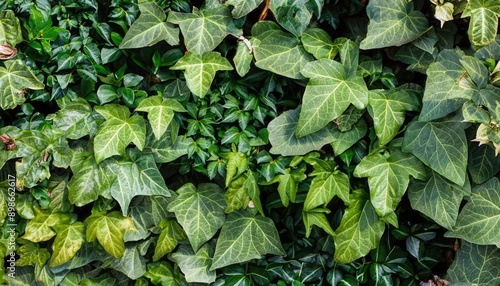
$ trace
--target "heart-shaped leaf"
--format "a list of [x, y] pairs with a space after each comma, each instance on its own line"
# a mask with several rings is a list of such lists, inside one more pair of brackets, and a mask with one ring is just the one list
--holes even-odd
[[11, 109], [25, 102], [25, 94], [27, 89], [39, 90], [44, 88], [44, 84], [37, 79], [30, 70], [27, 65], [23, 64], [20, 60], [10, 60], [2, 62], [5, 67], [0, 67], [0, 107], [3, 109]]
[[85, 225], [81, 222], [77, 221], [77, 222], [70, 224], [55, 225], [54, 228], [57, 234], [52, 246], [53, 250], [52, 257], [50, 263], [50, 267], [54, 267], [65, 263], [74, 257], [74, 256], [84, 243], [85, 239]]

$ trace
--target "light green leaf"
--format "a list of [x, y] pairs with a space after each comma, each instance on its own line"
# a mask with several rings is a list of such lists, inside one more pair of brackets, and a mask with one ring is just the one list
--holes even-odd
[[470, 20], [468, 32], [469, 38], [472, 44], [477, 47], [482, 47], [486, 46], [495, 40], [495, 36], [497, 35], [498, 27], [498, 17], [500, 17], [500, 3], [495, 0], [470, 0], [462, 15], [462, 18], [470, 17]]
[[423, 104], [419, 120], [424, 121], [428, 121], [440, 118], [445, 116], [461, 107], [464, 102], [471, 99], [472, 95], [472, 90], [461, 87], [461, 79], [466, 81], [466, 71], [462, 66], [460, 62], [460, 56], [455, 50], [443, 50], [438, 56], [436, 61], [430, 65], [427, 71], [427, 80], [422, 104]]
[[454, 183], [462, 187], [465, 181], [468, 153], [467, 142], [462, 124], [450, 122], [422, 122], [414, 121], [409, 124], [405, 133], [403, 144], [403, 151], [412, 153], [425, 164], [438, 173]]
[[[233, 59], [234, 64], [236, 68], [237, 73], [242, 77], [243, 77], [247, 74], [250, 69], [250, 66], [253, 59], [253, 56], [252, 51], [250, 51], [246, 44], [242, 41], [238, 41], [237, 50], [235, 55]], [[250, 40], [250, 45], [252, 42], [252, 40]]]
[[320, 59], [324, 58], [333, 60], [341, 48], [341, 44], [336, 42], [332, 41], [330, 35], [325, 31], [319, 28], [309, 28], [302, 33], [301, 37], [301, 41], [303, 45], [305, 50], [313, 55], [316, 59]]
[[485, 183], [474, 187], [470, 198], [459, 214], [455, 227], [444, 235], [448, 237], [455, 237], [464, 239], [472, 243], [482, 244], [480, 245], [491, 244], [500, 245], [500, 233], [497, 226], [500, 225], [500, 206], [498, 203], [500, 200], [500, 183], [496, 176]]
[[237, 30], [230, 15], [228, 7], [223, 6], [219, 6], [209, 10], [198, 10], [195, 6], [192, 13], [183, 13], [172, 11], [169, 12], [167, 21], [179, 25], [183, 36], [184, 36], [186, 48], [191, 52], [201, 55], [214, 49], [220, 44], [227, 35], [231, 33], [233, 34]]
[[[130, 143], [134, 143], [141, 151], [144, 147], [146, 134], [146, 125], [144, 120], [141, 116], [135, 115], [129, 117], [130, 113], [126, 107], [114, 104], [109, 104], [104, 108], [96, 105], [95, 110], [107, 119], [99, 128], [94, 140], [94, 150], [96, 163], [99, 164], [105, 159], [115, 155], [125, 156], [125, 149]], [[116, 112], [112, 110], [116, 108]]]
[[348, 149], [365, 136], [368, 129], [365, 120], [360, 120], [356, 123], [355, 123], [351, 129], [343, 132], [337, 128], [332, 131], [334, 139], [331, 143], [335, 156], [338, 156]]
[[165, 100], [161, 95], [149, 97], [141, 101], [137, 107], [135, 111], [141, 111], [148, 112], [148, 118], [154, 134], [158, 141], [166, 131], [168, 127], [174, 116], [175, 112], [184, 112], [186, 111], [182, 105], [176, 100], [167, 98]]
[[364, 157], [354, 170], [354, 176], [359, 177], [368, 177], [368, 182], [370, 190], [370, 200], [377, 214], [381, 217], [392, 214], [396, 208], [407, 189], [410, 177], [411, 176], [417, 179], [425, 179], [425, 170], [423, 165], [418, 159], [411, 155], [395, 150], [391, 154], [387, 159], [382, 155], [378, 153], [374, 153], [368, 156]]
[[171, 139], [165, 135], [159, 140], [154, 142], [149, 146], [154, 157], [156, 163], [167, 163], [173, 161], [178, 158], [182, 156], [187, 154], [188, 150], [188, 146], [189, 146], [193, 143], [193, 139], [189, 137], [186, 138], [182, 137], [178, 137], [176, 142], [172, 145]]
[[39, 244], [37, 243], [28, 242], [28, 243], [20, 246], [16, 251], [20, 258], [16, 260], [16, 266], [20, 267], [25, 266], [31, 265], [35, 265], [39, 267], [43, 267], [43, 266], [50, 257], [51, 256], [49, 252], [46, 248], [40, 248]]
[[269, 136], [269, 140], [272, 146], [269, 153], [278, 154], [285, 156], [298, 155], [304, 155], [310, 151], [322, 149], [322, 147], [335, 139], [334, 133], [334, 128], [333, 123], [314, 133], [298, 138], [295, 136], [301, 108], [296, 108], [298, 109], [286, 111], [282, 114], [271, 121], [268, 126]]
[[140, 15], [133, 23], [120, 44], [120, 49], [141, 48], [139, 47], [151, 46], [159, 42], [164, 40], [171, 45], [178, 45], [179, 41], [179, 28], [174, 28], [172, 24], [165, 22], [166, 18], [166, 15], [162, 8], [154, 2], [147, 2], [139, 4]]
[[154, 250], [153, 261], [157, 261], [165, 255], [169, 253], [174, 250], [180, 240], [187, 238], [182, 228], [175, 220], [171, 219], [166, 219], [161, 223], [163, 227], [162, 233], [161, 232]]
[[370, 20], [368, 27], [368, 32], [366, 37], [360, 44], [361, 49], [373, 49], [394, 46], [400, 46], [416, 39], [426, 32], [428, 27], [428, 23], [424, 15], [419, 11], [414, 11], [414, 5], [413, 1], [401, 0], [371, 0], [367, 6], [367, 14]]
[[312, 229], [313, 225], [315, 225], [319, 227], [325, 231], [328, 235], [334, 236], [335, 234], [329, 223], [325, 213], [329, 213], [329, 210], [325, 209], [326, 210], [320, 209], [315, 209], [309, 212], [304, 210], [303, 211], [302, 213], [304, 225], [306, 229], [306, 237], [309, 237]]
[[2, 44], [6, 42], [14, 47], [19, 43], [23, 41], [22, 32], [19, 20], [15, 14], [12, 10], [5, 10], [0, 12], [0, 43]]
[[52, 238], [57, 233], [51, 228], [58, 224], [63, 224], [69, 222], [69, 216], [65, 213], [50, 213], [46, 211], [39, 211], [34, 218], [28, 221], [25, 229], [25, 233], [22, 238], [33, 242], [37, 242], [46, 241]]
[[309, 211], [317, 207], [323, 205], [324, 207], [332, 200], [335, 195], [342, 199], [345, 203], [349, 203], [349, 194], [350, 188], [349, 177], [344, 173], [338, 171], [330, 172], [325, 171], [318, 174], [314, 177], [312, 181], [304, 203], [304, 211]]
[[405, 120], [406, 111], [418, 111], [418, 102], [413, 96], [413, 95], [403, 90], [398, 90], [384, 94], [384, 91], [377, 90], [371, 92], [369, 98], [369, 105], [368, 110], [373, 119], [376, 134], [379, 139], [379, 145], [383, 146], [390, 142], [398, 133]]
[[224, 192], [224, 197], [226, 201], [227, 205], [225, 212], [230, 213], [239, 209], [247, 207], [249, 203], [250, 199], [246, 190], [245, 186], [246, 176], [240, 176], [229, 184], [225, 193]]
[[288, 31], [295, 35], [295, 36], [300, 37], [302, 33], [308, 26], [312, 17], [313, 13], [311, 8], [308, 0], [275, 0], [270, 2], [269, 8], [275, 16], [278, 23]]
[[175, 70], [184, 70], [187, 85], [191, 91], [191, 92], [200, 97], [204, 97], [208, 92], [217, 71], [222, 70], [232, 70], [233, 68], [227, 59], [223, 57], [217, 52], [206, 52], [201, 56], [193, 52], [189, 52], [185, 56], [178, 60], [176, 64], [169, 69]]
[[282, 31], [280, 27], [276, 23], [268, 21], [262, 21], [255, 24], [252, 28], [252, 35], [259, 41], [254, 44], [254, 54], [257, 67], [270, 71], [277, 74], [296, 79], [304, 79], [300, 72], [307, 62], [313, 61], [313, 57], [308, 53], [304, 49], [296, 37], [291, 34]]
[[266, 254], [285, 255], [283, 248], [279, 239], [279, 235], [271, 219], [263, 217], [259, 215], [252, 215], [249, 211], [239, 210], [229, 214], [227, 220], [222, 227], [221, 232], [218, 238], [215, 252], [210, 270], [218, 269], [228, 265], [245, 262], [262, 256]]
[[492, 58], [496, 60], [500, 60], [500, 34], [498, 34], [493, 42], [489, 44], [489, 45], [478, 50], [474, 55], [477, 58], [484, 60], [488, 58]]
[[[95, 130], [97, 130], [97, 124], [91, 115], [92, 109], [86, 100], [82, 98], [77, 98], [69, 102], [64, 102], [63, 104], [59, 104], [61, 109], [56, 112], [52, 120], [53, 120], [54, 127], [65, 131], [66, 137], [69, 139], [78, 139], [89, 134]], [[65, 101], [64, 97], [61, 101]]]
[[246, 15], [256, 9], [263, 1], [264, 0], [229, 0], [224, 3], [227, 5], [234, 6], [234, 7], [231, 12], [233, 18], [237, 19], [242, 17]]
[[414, 181], [410, 186], [408, 190], [408, 195], [412, 208], [421, 212], [432, 219], [437, 223], [447, 229], [452, 229], [455, 224], [459, 211], [460, 205], [464, 196], [470, 194], [470, 184], [467, 180], [463, 187], [452, 183], [445, 179], [440, 175], [434, 172], [431, 172], [431, 176], [427, 182]]
[[169, 286], [181, 286], [180, 278], [178, 277], [177, 273], [170, 264], [164, 261], [158, 261], [160, 262], [150, 263], [147, 266], [147, 271], [144, 276], [151, 280], [152, 283], [156, 285]]
[[488, 82], [488, 78], [489, 74], [488, 70], [484, 63], [480, 60], [474, 57], [470, 56], [463, 56], [460, 58], [460, 62], [467, 72], [470, 77], [477, 87], [479, 89], [485, 88]]
[[368, 194], [362, 190], [355, 190], [350, 196], [350, 204], [346, 210], [339, 227], [335, 231], [334, 239], [335, 247], [334, 259], [339, 263], [350, 263], [357, 259], [366, 255], [377, 246], [384, 231], [385, 226], [383, 221], [379, 220], [378, 216], [370, 202]]
[[212, 258], [211, 258], [213, 251], [212, 246], [208, 243], [202, 246], [196, 253], [187, 245], [181, 245], [178, 250], [178, 251], [172, 254], [169, 259], [178, 264], [185, 277], [187, 283], [211, 283], [215, 281], [216, 277], [216, 272], [213, 270], [209, 270], [212, 263]]
[[257, 181], [257, 174], [251, 170], [248, 170], [247, 174], [248, 174], [246, 179], [244, 183], [244, 187], [247, 193], [250, 198], [253, 205], [259, 212], [262, 216], [265, 216], [260, 197], [260, 190]]
[[44, 89], [44, 84], [37, 79], [28, 67], [19, 60], [9, 60], [3, 62], [5, 67], [0, 67], [0, 108], [4, 109], [4, 110], [13, 108], [25, 102], [25, 94], [27, 89], [36, 90]]
[[447, 271], [447, 279], [453, 283], [470, 286], [474, 285], [495, 286], [500, 283], [500, 249], [495, 246], [484, 246], [470, 243], [466, 241], [462, 241], [461, 246], [457, 253], [453, 263]]
[[98, 241], [108, 253], [117, 258], [120, 258], [124, 255], [125, 251], [124, 237], [125, 231], [132, 231], [136, 230], [132, 219], [128, 217], [123, 217], [118, 210], [107, 214], [104, 212], [94, 213], [88, 217], [85, 221], [87, 225], [86, 236], [87, 241], [91, 242], [97, 239]]
[[122, 257], [118, 258], [108, 256], [103, 263], [103, 268], [111, 268], [119, 271], [126, 275], [129, 279], [135, 280], [143, 276], [146, 272], [146, 261], [144, 256], [141, 252], [139, 243], [132, 246], [127, 246]]
[[302, 74], [310, 79], [306, 87], [303, 98], [302, 107], [297, 127], [296, 136], [301, 137], [315, 132], [326, 126], [330, 122], [338, 117], [352, 104], [359, 109], [365, 108], [368, 103], [368, 90], [364, 81], [360, 76], [348, 77], [345, 67], [337, 61], [326, 59], [322, 59], [309, 63], [301, 70]]
[[85, 227], [83, 223], [79, 221], [69, 224], [58, 224], [53, 227], [57, 234], [57, 235], [52, 246], [53, 252], [50, 263], [50, 267], [53, 267], [61, 265], [65, 263], [74, 257], [77, 252], [82, 246], [85, 240]]
[[177, 190], [178, 197], [173, 200], [167, 207], [169, 211], [174, 212], [179, 223], [183, 228], [194, 250], [196, 251], [217, 232], [218, 229], [224, 224], [226, 204], [221, 188], [217, 185], [209, 183], [205, 184], [200, 184], [197, 189], [193, 184], [189, 183]]
[[241, 152], [237, 152], [233, 151], [234, 152], [222, 153], [220, 154], [223, 158], [227, 160], [226, 168], [226, 172], [225, 185], [229, 186], [233, 179], [237, 177], [245, 172], [249, 164], [249, 160], [245, 154]]

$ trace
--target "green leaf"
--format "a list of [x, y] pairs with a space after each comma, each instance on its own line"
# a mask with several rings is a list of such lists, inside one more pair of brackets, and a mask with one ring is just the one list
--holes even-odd
[[301, 109], [300, 107], [296, 109], [287, 111], [282, 114], [271, 121], [268, 126], [269, 136], [269, 140], [272, 146], [269, 153], [278, 154], [285, 156], [298, 155], [304, 155], [311, 151], [318, 150], [322, 147], [335, 139], [334, 133], [335, 129], [332, 123], [317, 132], [298, 138], [295, 135]]
[[350, 188], [349, 177], [344, 173], [337, 171], [332, 172], [324, 171], [317, 174], [312, 181], [304, 203], [304, 211], [309, 211], [317, 207], [322, 205], [325, 207], [333, 198], [336, 195], [346, 203], [349, 203], [349, 194]]
[[118, 258], [108, 256], [103, 263], [103, 268], [111, 268], [119, 271], [126, 275], [129, 279], [135, 280], [143, 276], [146, 272], [146, 261], [143, 254], [141, 254], [140, 245], [137, 244], [133, 246], [127, 246], [122, 257]]
[[209, 270], [212, 263], [212, 258], [211, 258], [213, 251], [212, 247], [209, 243], [205, 244], [195, 253], [191, 247], [187, 245], [181, 245], [177, 251], [171, 255], [169, 259], [178, 264], [185, 277], [185, 278], [188, 283], [211, 283], [215, 281], [216, 277], [216, 272], [213, 270]]
[[477, 87], [479, 89], [485, 88], [488, 82], [488, 77], [489, 73], [487, 68], [484, 63], [480, 60], [474, 57], [470, 56], [463, 56], [460, 58], [460, 62], [467, 72], [470, 77]]
[[4, 109], [4, 110], [13, 108], [25, 102], [25, 94], [27, 89], [36, 90], [44, 89], [44, 84], [37, 79], [28, 67], [19, 60], [9, 60], [3, 62], [5, 67], [0, 67], [0, 108]]
[[276, 23], [267, 21], [262, 21], [255, 24], [252, 28], [252, 34], [254, 38], [258, 40], [254, 45], [254, 54], [256, 62], [256, 66], [262, 69], [270, 71], [277, 74], [296, 79], [304, 79], [300, 72], [304, 65], [313, 60], [312, 56], [305, 50], [296, 37], [291, 34], [282, 31]]
[[124, 106], [113, 104], [109, 104], [105, 106], [96, 106], [94, 109], [107, 119], [99, 128], [94, 140], [94, 148], [95, 158], [97, 165], [105, 159], [115, 155], [125, 156], [125, 149], [130, 143], [134, 143], [141, 151], [144, 147], [146, 134], [146, 125], [143, 118], [137, 115], [130, 116], [129, 110]]
[[245, 182], [247, 177], [241, 176], [236, 179], [232, 181], [228, 186], [227, 184], [227, 191], [223, 194], [227, 204], [226, 213], [230, 213], [236, 210], [247, 207], [249, 203], [250, 199], [246, 190]]
[[257, 8], [263, 1], [264, 0], [229, 0], [224, 3], [227, 5], [235, 6], [234, 7], [231, 12], [233, 18], [237, 19], [247, 15], [248, 14]]
[[194, 142], [192, 138], [188, 137], [186, 138], [178, 137], [176, 142], [172, 145], [171, 139], [165, 135], [160, 139], [160, 140], [156, 141], [149, 146], [154, 157], [156, 163], [167, 163], [173, 161], [178, 158], [188, 153], [188, 147]]
[[452, 229], [455, 224], [463, 197], [470, 194], [470, 184], [467, 180], [463, 187], [452, 183], [445, 179], [440, 175], [434, 172], [431, 172], [431, 176], [427, 182], [414, 181], [410, 186], [408, 191], [408, 195], [412, 208], [421, 212], [432, 219], [437, 223], [447, 229]]
[[419, 11], [414, 11], [414, 5], [413, 1], [399, 0], [371, 0], [367, 6], [367, 14], [370, 20], [368, 27], [368, 32], [366, 37], [360, 44], [361, 49], [373, 49], [394, 46], [400, 46], [416, 39], [426, 32], [428, 27], [428, 23], [424, 15]]
[[328, 234], [332, 236], [336, 235], [335, 234], [329, 223], [324, 211], [322, 210], [315, 209], [310, 212], [303, 210], [302, 214], [305, 228], [306, 228], [306, 237], [309, 237], [312, 229], [312, 226], [315, 225], [321, 228]]
[[381, 217], [391, 214], [396, 208], [408, 187], [410, 176], [420, 180], [425, 179], [425, 170], [423, 165], [418, 159], [411, 155], [395, 150], [391, 154], [387, 159], [382, 155], [378, 153], [374, 153], [368, 156], [364, 157], [360, 163], [356, 167], [353, 174], [357, 177], [368, 177], [368, 182], [370, 190], [370, 196], [371, 202], [377, 214]]
[[148, 118], [152, 128], [154, 135], [158, 141], [166, 131], [169, 125], [173, 118], [175, 111], [180, 112], [184, 112], [186, 111], [182, 105], [178, 101], [174, 99], [164, 99], [161, 95], [149, 97], [141, 101], [135, 111], [141, 111], [148, 112]]
[[325, 31], [319, 28], [309, 28], [302, 33], [301, 37], [301, 41], [303, 45], [305, 50], [313, 55], [316, 59], [320, 59], [324, 58], [333, 60], [339, 51], [341, 46], [337, 41], [333, 42], [329, 34]]
[[466, 241], [462, 241], [461, 246], [457, 253], [453, 263], [447, 271], [447, 279], [457, 284], [463, 283], [463, 285], [477, 285], [494, 286], [500, 284], [500, 249], [492, 245], [484, 246], [470, 243]]
[[197, 189], [193, 184], [188, 183], [177, 190], [178, 197], [173, 200], [167, 207], [169, 211], [174, 212], [178, 221], [183, 228], [195, 252], [207, 241], [211, 238], [224, 223], [225, 219], [225, 210], [227, 206], [221, 188], [217, 185], [209, 183], [205, 184], [200, 184]]
[[369, 101], [369, 106], [368, 110], [373, 119], [376, 134], [379, 139], [378, 144], [382, 146], [388, 143], [398, 134], [399, 130], [403, 124], [406, 116], [406, 111], [418, 111], [418, 103], [413, 95], [403, 90], [395, 91], [384, 94], [383, 91], [378, 90], [370, 92]]
[[331, 143], [335, 156], [339, 156], [351, 147], [362, 138], [365, 136], [368, 129], [365, 120], [359, 120], [350, 130], [346, 131], [342, 131], [336, 128], [332, 131], [334, 139]]
[[451, 122], [422, 122], [414, 121], [409, 124], [405, 133], [403, 144], [403, 151], [412, 153], [425, 164], [438, 173], [454, 183], [462, 187], [465, 181], [468, 153], [467, 142], [462, 124]]
[[464, 102], [471, 99], [473, 90], [462, 88], [461, 81], [465, 79], [466, 71], [462, 66], [460, 62], [461, 55], [453, 50], [443, 50], [438, 56], [436, 61], [430, 65], [427, 71], [427, 80], [425, 88], [424, 96], [422, 100], [422, 108], [419, 120], [424, 121], [428, 121], [443, 117], [456, 110], [462, 106]]
[[108, 253], [117, 258], [121, 258], [125, 252], [124, 236], [126, 231], [134, 231], [136, 229], [131, 218], [123, 217], [119, 212], [115, 211], [107, 214], [104, 212], [95, 213], [89, 216], [85, 221], [87, 225], [86, 238], [88, 242], [92, 242], [97, 238], [98, 241]]
[[39, 267], [43, 267], [43, 266], [50, 257], [51, 256], [49, 252], [46, 248], [40, 248], [40, 245], [37, 243], [28, 242], [28, 243], [20, 246], [17, 250], [17, 254], [19, 255], [19, 259], [16, 262], [16, 266], [20, 267], [25, 266], [31, 265], [35, 265]]
[[249, 160], [245, 154], [241, 152], [230, 152], [228, 153], [222, 153], [221, 156], [227, 160], [226, 168], [226, 172], [225, 185], [229, 186], [233, 179], [237, 177], [245, 172], [249, 164]]
[[200, 97], [204, 97], [208, 92], [217, 71], [222, 70], [232, 70], [233, 68], [227, 59], [223, 57], [217, 52], [206, 52], [201, 56], [193, 52], [189, 52], [184, 56], [173, 66], [169, 69], [176, 70], [184, 70], [187, 85], [191, 91], [191, 92]]
[[179, 41], [179, 32], [178, 28], [174, 28], [172, 24], [165, 22], [166, 16], [162, 8], [153, 2], [147, 2], [139, 4], [140, 15], [131, 26], [120, 44], [120, 49], [141, 48], [139, 47], [151, 46], [159, 42], [164, 40], [171, 45], [178, 45]]
[[171, 286], [180, 286], [182, 285], [179, 278], [171, 265], [163, 261], [159, 261], [161, 262], [149, 263], [147, 266], [147, 271], [144, 276], [150, 279], [154, 285]]
[[62, 225], [58, 224], [53, 227], [56, 231], [57, 235], [52, 246], [53, 252], [50, 263], [50, 267], [54, 267], [65, 263], [74, 257], [77, 252], [82, 246], [85, 240], [85, 225], [81, 222], [77, 221], [77, 222], [70, 224]]
[[223, 6], [219, 6], [209, 10], [198, 10], [195, 6], [192, 13], [183, 13], [172, 11], [169, 12], [167, 21], [179, 25], [180, 29], [185, 40], [184, 44], [185, 44], [188, 51], [201, 55], [214, 49], [219, 45], [228, 34], [233, 33], [237, 30], [230, 15], [228, 7]]
[[12, 10], [5, 10], [0, 12], [0, 43], [2, 44], [6, 42], [11, 46], [14, 47], [19, 43], [23, 41], [22, 32], [19, 20], [15, 14]]
[[218, 238], [215, 252], [210, 270], [218, 269], [228, 265], [245, 262], [260, 257], [265, 254], [286, 255], [279, 239], [279, 235], [271, 219], [263, 217], [259, 215], [252, 215], [249, 211], [239, 210], [229, 214]]
[[91, 115], [92, 109], [87, 101], [82, 98], [76, 98], [74, 100], [60, 104], [61, 109], [56, 112], [53, 121], [54, 127], [65, 131], [66, 137], [69, 139], [78, 139], [89, 134], [97, 129], [97, 124]]
[[161, 232], [154, 250], [153, 261], [157, 261], [165, 255], [169, 253], [174, 250], [180, 240], [187, 238], [183, 230], [179, 224], [174, 220], [170, 219], [166, 219], [163, 223], [162, 221], [163, 228], [162, 232]]
[[495, 150], [487, 145], [482, 145], [478, 146], [475, 144], [471, 144], [469, 156], [468, 171], [471, 176], [473, 182], [477, 184], [481, 184], [485, 182], [491, 178], [500, 171], [500, 157], [495, 155]]
[[500, 245], [500, 233], [497, 228], [500, 222], [500, 207], [498, 203], [500, 200], [500, 181], [495, 177], [486, 182], [473, 188], [470, 198], [459, 214], [455, 227], [446, 234], [447, 237], [455, 237], [464, 239], [472, 243], [481, 244], [491, 244]]
[[302, 33], [307, 27], [309, 24], [313, 14], [309, 6], [309, 0], [276, 0], [269, 3], [269, 8], [275, 16], [278, 23], [287, 30], [296, 36], [300, 37]]
[[315, 132], [326, 126], [330, 122], [338, 117], [352, 104], [359, 109], [364, 109], [368, 103], [368, 90], [364, 81], [361, 77], [356, 76], [352, 77], [348, 77], [346, 68], [339, 62], [327, 59], [322, 59], [309, 63], [301, 70], [302, 74], [310, 79], [305, 90], [302, 102], [303, 104], [299, 118], [296, 136], [301, 137]]
[[434, 17], [439, 20], [441, 24], [441, 29], [445, 23], [445, 22], [453, 20], [454, 5], [450, 2], [446, 2], [444, 3], [437, 3], [435, 7], [435, 10]]
[[50, 239], [56, 235], [56, 232], [51, 228], [58, 224], [63, 224], [68, 222], [70, 217], [65, 213], [50, 213], [46, 211], [39, 211], [34, 218], [28, 221], [25, 230], [25, 234], [21, 237], [32, 242], [37, 242], [46, 241]]
[[[234, 64], [236, 68], [237, 73], [242, 77], [243, 77], [247, 74], [250, 69], [250, 66], [253, 59], [253, 55], [244, 41], [239, 41], [237, 46], [237, 50], [235, 55], [233, 59]], [[250, 40], [250, 45], [252, 42], [252, 40]]]
[[366, 255], [377, 246], [384, 231], [385, 226], [383, 221], [379, 220], [376, 212], [369, 200], [368, 194], [362, 190], [355, 190], [350, 196], [350, 204], [346, 210], [339, 227], [335, 231], [334, 239], [335, 247], [334, 259], [339, 263], [350, 263], [357, 259]]
[[469, 38], [472, 44], [477, 47], [482, 47], [486, 46], [495, 40], [495, 36], [497, 35], [498, 27], [498, 17], [500, 17], [500, 3], [495, 0], [469, 0], [461, 18], [470, 17], [470, 20], [468, 32]]

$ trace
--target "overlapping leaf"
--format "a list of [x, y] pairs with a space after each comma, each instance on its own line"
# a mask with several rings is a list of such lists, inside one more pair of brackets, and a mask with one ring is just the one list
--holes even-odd
[[160, 258], [174, 250], [180, 240], [182, 240], [186, 238], [185, 234], [183, 230], [179, 224], [174, 220], [170, 219], [166, 219], [159, 225], [163, 227], [162, 233], [161, 232], [156, 245], [153, 257], [153, 261], [159, 260]]
[[44, 211], [38, 211], [35, 217], [28, 222], [25, 229], [25, 233], [22, 237], [27, 240], [35, 242], [47, 241], [57, 234], [53, 229], [54, 225], [68, 223], [69, 219], [68, 215], [64, 213], [51, 213]]
[[97, 124], [91, 115], [92, 109], [86, 100], [82, 98], [77, 98], [71, 101], [63, 103], [60, 110], [58, 110], [53, 118], [53, 122], [55, 127], [66, 132], [65, 136], [69, 139], [78, 139], [96, 131], [97, 129]]
[[302, 33], [301, 37], [301, 41], [303, 45], [305, 50], [313, 55], [316, 59], [320, 59], [324, 58], [329, 59], [333, 59], [340, 49], [341, 45], [331, 40], [330, 35], [325, 31], [319, 28], [309, 28]]
[[187, 245], [180, 246], [178, 250], [170, 256], [170, 259], [178, 264], [186, 279], [187, 283], [211, 283], [215, 281], [216, 277], [216, 272], [213, 270], [209, 270], [212, 263], [212, 257], [213, 250], [211, 244], [205, 244], [195, 253], [192, 248]]
[[310, 3], [312, 1], [304, 0], [276, 0], [270, 2], [269, 8], [275, 16], [278, 23], [282, 26], [288, 31], [295, 35], [295, 36], [300, 37], [302, 33], [308, 26], [313, 14]]
[[15, 14], [12, 10], [5, 10], [0, 12], [0, 44], [7, 43], [11, 46], [14, 47], [23, 40], [21, 27], [18, 19]]
[[461, 17], [470, 17], [470, 22], [468, 32], [469, 38], [472, 44], [477, 47], [482, 47], [486, 46], [495, 40], [495, 36], [497, 35], [498, 25], [498, 17], [500, 17], [500, 3], [495, 0], [470, 0]]
[[108, 256], [103, 263], [103, 267], [114, 269], [119, 271], [126, 275], [129, 279], [135, 280], [141, 277], [145, 274], [146, 270], [146, 262], [144, 256], [141, 252], [140, 245], [135, 245], [131, 246], [127, 246], [124, 253], [122, 257], [118, 258]]
[[4, 110], [13, 108], [24, 103], [27, 89], [36, 90], [44, 89], [44, 84], [37, 79], [28, 67], [19, 60], [10, 60], [2, 62], [5, 67], [0, 67], [0, 108], [4, 109]]
[[77, 221], [77, 222], [70, 224], [55, 225], [54, 228], [57, 234], [57, 235], [52, 246], [53, 252], [50, 263], [50, 266], [53, 267], [63, 264], [72, 259], [77, 252], [82, 246], [85, 240], [85, 231], [84, 233], [85, 225], [81, 222]]
[[166, 132], [168, 127], [174, 116], [175, 112], [184, 112], [186, 111], [182, 105], [178, 101], [174, 99], [164, 98], [159, 95], [157, 96], [149, 97], [140, 102], [135, 111], [141, 111], [148, 112], [148, 118], [154, 134], [157, 140], [160, 140], [161, 136]]
[[234, 6], [234, 7], [231, 12], [232, 15], [235, 19], [240, 18], [246, 15], [258, 7], [263, 1], [264, 0], [229, 0], [224, 3], [227, 5]]
[[319, 206], [326, 206], [332, 199], [335, 195], [337, 196], [347, 203], [349, 202], [349, 193], [350, 189], [349, 178], [346, 174], [337, 170], [332, 172], [326, 170], [315, 174], [316, 174], [312, 181], [304, 203], [304, 210], [309, 211]]

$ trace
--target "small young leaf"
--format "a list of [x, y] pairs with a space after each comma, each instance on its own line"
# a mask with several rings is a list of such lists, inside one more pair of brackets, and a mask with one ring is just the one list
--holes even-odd
[[176, 100], [172, 99], [163, 99], [162, 96], [152, 96], [154, 97], [149, 97], [140, 102], [139, 106], [136, 109], [136, 111], [141, 111], [148, 112], [148, 118], [152, 128], [154, 135], [158, 141], [166, 131], [176, 111], [179, 112], [184, 112], [186, 111], [182, 105]]

